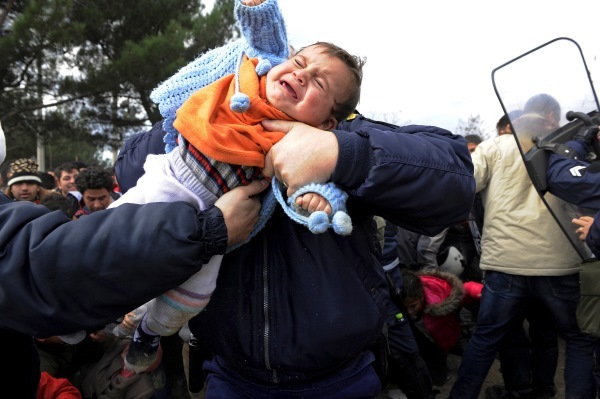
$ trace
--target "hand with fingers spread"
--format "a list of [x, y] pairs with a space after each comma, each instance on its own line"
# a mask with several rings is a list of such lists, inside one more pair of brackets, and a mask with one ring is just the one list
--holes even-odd
[[281, 131], [287, 134], [280, 141], [273, 146], [266, 156], [263, 174], [267, 177], [275, 177], [288, 188], [287, 195], [291, 196], [297, 189], [309, 183], [324, 183], [328, 181], [336, 166], [339, 151], [336, 137], [332, 132], [322, 130], [297, 122], [266, 120], [262, 122], [264, 128], [270, 131]]

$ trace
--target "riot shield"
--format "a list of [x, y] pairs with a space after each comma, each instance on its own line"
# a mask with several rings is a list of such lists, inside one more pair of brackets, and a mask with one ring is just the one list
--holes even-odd
[[[572, 138], [583, 126], [600, 123], [597, 99], [581, 49], [576, 42], [568, 38], [558, 38], [525, 53], [493, 70], [492, 79], [495, 91], [505, 113], [509, 116], [510, 124], [527, 170], [534, 186], [564, 233], [583, 260], [592, 258], [593, 254], [575, 232], [576, 228], [570, 220], [584, 215], [593, 216], [595, 211], [575, 206], [555, 196], [547, 191], [546, 170], [550, 153], [547, 149], [564, 143]], [[597, 157], [599, 145], [595, 143], [595, 150], [588, 154], [588, 161]]]

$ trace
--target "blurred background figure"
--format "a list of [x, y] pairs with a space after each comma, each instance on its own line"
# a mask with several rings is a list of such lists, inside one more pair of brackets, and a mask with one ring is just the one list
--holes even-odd
[[23, 158], [16, 160], [10, 164], [9, 172], [10, 176], [4, 193], [10, 198], [16, 201], [30, 201], [40, 205], [41, 198], [50, 192], [42, 187], [42, 181], [38, 174], [38, 164], [32, 159]]
[[482, 138], [479, 135], [475, 134], [468, 134], [470, 135], [465, 135], [465, 138], [467, 142], [467, 146], [469, 151], [469, 153], [473, 153], [478, 145], [482, 142]]

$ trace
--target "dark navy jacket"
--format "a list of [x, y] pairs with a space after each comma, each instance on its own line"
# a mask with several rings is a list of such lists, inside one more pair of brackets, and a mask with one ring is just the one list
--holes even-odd
[[[398, 127], [371, 121], [360, 116], [353, 120], [340, 124], [335, 132], [339, 145], [338, 163], [331, 179], [350, 195], [346, 205], [354, 226], [352, 235], [344, 237], [328, 232], [316, 235], [292, 221], [278, 207], [263, 230], [248, 243], [225, 256], [213, 296], [205, 311], [190, 321], [191, 331], [230, 367], [249, 377], [272, 382], [309, 380], [324, 375], [345, 365], [367, 349], [381, 332], [389, 294], [378, 257], [380, 250], [375, 234], [374, 213], [401, 226], [424, 234], [435, 235], [446, 227], [467, 218], [473, 202], [475, 186], [471, 161], [464, 138], [439, 128], [422, 126]], [[118, 180], [131, 169], [124, 158], [116, 171]]]
[[[600, 162], [589, 163], [555, 154], [550, 154], [546, 175], [549, 191], [558, 197], [568, 202], [582, 207], [596, 210], [600, 210]], [[600, 214], [596, 214], [594, 222], [591, 227], [586, 238], [586, 243], [597, 258], [600, 258]], [[570, 141], [565, 144], [576, 151], [579, 159], [585, 159], [585, 145], [578, 141]]]
[[548, 188], [551, 193], [568, 202], [585, 208], [600, 209], [600, 172], [600, 162], [589, 163], [581, 160], [585, 158], [585, 147], [580, 141], [570, 141], [565, 144], [577, 152], [577, 159], [572, 159], [553, 153], [550, 155], [546, 173]]
[[144, 173], [143, 165], [148, 154], [160, 154], [164, 152], [165, 148], [165, 144], [163, 138], [165, 134], [162, 128], [162, 121], [154, 124], [152, 128], [148, 131], [134, 136], [125, 142], [120, 150], [116, 161], [114, 167], [120, 189], [123, 194], [131, 188], [135, 186], [137, 181]]
[[191, 205], [184, 203], [158, 203], [141, 206], [128, 204], [114, 209], [94, 213], [72, 222], [60, 211], [50, 212], [46, 207], [26, 201], [12, 202], [4, 195], [0, 196], [0, 330], [19, 332], [31, 336], [43, 337], [70, 333], [81, 330], [97, 330], [167, 290], [179, 285], [196, 272], [210, 256], [225, 252], [227, 241], [226, 229], [221, 212], [215, 206], [199, 214]]

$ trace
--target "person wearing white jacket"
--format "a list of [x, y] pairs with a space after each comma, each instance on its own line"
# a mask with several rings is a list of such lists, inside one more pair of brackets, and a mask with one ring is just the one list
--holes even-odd
[[[456, 381], [450, 394], [450, 398], [477, 398], [483, 383], [503, 339], [517, 323], [522, 322], [526, 308], [534, 299], [554, 316], [554, 322], [566, 343], [565, 378], [566, 392], [564, 398], [595, 398], [595, 385], [592, 373], [594, 365], [593, 354], [594, 340], [580, 331], [575, 317], [577, 303], [579, 299], [579, 280], [578, 273], [581, 260], [544, 204], [529, 178], [514, 137], [511, 133], [483, 141], [472, 155], [477, 192], [481, 192], [485, 210], [480, 268], [484, 271], [484, 287], [475, 332], [463, 357]], [[533, 113], [533, 101], [553, 99], [545, 94], [533, 98], [525, 105], [524, 112], [514, 124], [556, 129], [549, 122], [557, 112]]]

